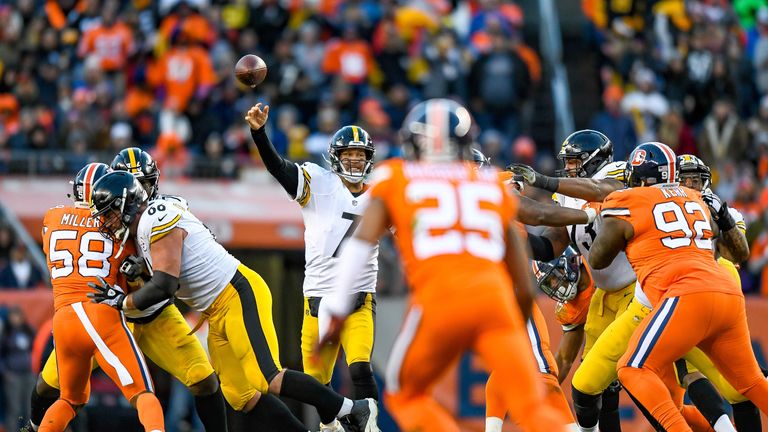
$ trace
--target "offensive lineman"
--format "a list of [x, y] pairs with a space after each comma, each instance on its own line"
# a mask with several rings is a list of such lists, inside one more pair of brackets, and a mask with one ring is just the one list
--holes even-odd
[[[304, 371], [326, 385], [330, 383], [339, 348], [339, 344], [324, 348], [317, 359], [311, 354], [318, 341], [318, 312], [321, 299], [333, 289], [338, 257], [344, 243], [354, 232], [369, 199], [368, 186], [365, 181], [373, 166], [374, 149], [372, 139], [365, 130], [356, 126], [345, 126], [337, 131], [330, 140], [328, 151], [331, 166], [330, 170], [308, 162], [300, 166], [283, 158], [277, 153], [263, 129], [269, 115], [269, 105], [262, 108], [260, 102], [249, 110], [245, 118], [251, 129], [252, 137], [267, 169], [288, 193], [301, 207], [305, 228], [305, 240], [304, 317], [302, 329], [302, 354]], [[378, 391], [370, 362], [374, 340], [375, 292], [378, 267], [378, 245], [355, 283], [355, 310], [346, 323], [340, 343], [344, 350], [354, 388], [354, 399], [372, 398], [378, 401]], [[341, 426], [321, 424], [321, 430], [336, 431]]]
[[303, 373], [282, 369], [278, 356], [278, 344], [271, 313], [271, 292], [259, 275], [241, 263], [216, 242], [209, 230], [188, 210], [174, 201], [161, 199], [148, 202], [144, 199], [146, 195], [137, 179], [127, 172], [114, 172], [105, 176], [94, 185], [91, 197], [91, 212], [102, 220], [103, 233], [109, 238], [118, 238], [128, 235], [136, 240], [137, 248], [152, 270], [152, 277], [141, 289], [128, 295], [106, 284], [94, 285], [94, 300], [120, 309], [143, 309], [173, 296], [202, 312], [209, 323], [208, 347], [213, 366], [219, 376], [224, 397], [236, 410], [244, 412], [251, 426], [269, 427], [283, 431], [307, 431], [275, 395], [283, 395], [315, 406], [324, 424], [332, 423], [335, 418], [349, 416], [354, 425], [364, 432], [379, 432], [376, 423], [377, 407], [372, 399], [353, 401], [342, 397]]

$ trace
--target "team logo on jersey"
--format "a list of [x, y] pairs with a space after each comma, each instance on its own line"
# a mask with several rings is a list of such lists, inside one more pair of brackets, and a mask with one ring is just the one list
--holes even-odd
[[356, 200], [352, 200], [352, 204], [353, 206], [357, 206], [358, 205], [358, 201]]
[[639, 150], [635, 151], [634, 156], [631, 162], [630, 162], [632, 166], [637, 166], [641, 164], [645, 161], [646, 155], [646, 151], [642, 149], [637, 149]]

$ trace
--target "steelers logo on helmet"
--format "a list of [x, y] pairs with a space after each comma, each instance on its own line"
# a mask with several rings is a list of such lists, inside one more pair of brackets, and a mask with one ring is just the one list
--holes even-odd
[[694, 155], [688, 154], [684, 154], [677, 157], [677, 180], [684, 186], [700, 191], [709, 188], [711, 180], [711, 169], [699, 158]]
[[126, 171], [137, 177], [142, 185], [145, 189], [150, 199], [154, 199], [158, 193], [160, 172], [154, 160], [150, 154], [137, 147], [131, 147], [122, 150], [116, 155], [110, 166], [115, 171]]
[[576, 297], [578, 290], [578, 284], [580, 276], [581, 257], [572, 246], [568, 246], [560, 257], [548, 262], [532, 261], [532, 265], [539, 289], [551, 298], [559, 302], [566, 302], [571, 300]]
[[467, 109], [455, 101], [448, 99], [430, 99], [416, 105], [407, 115], [400, 132], [405, 148], [406, 156], [410, 159], [432, 162], [448, 162], [458, 160], [472, 160], [470, 146], [475, 137], [475, 130], [471, 116]]
[[[364, 180], [372, 170], [375, 153], [375, 149], [371, 138], [367, 131], [358, 126], [351, 125], [342, 127], [332, 137], [329, 144], [328, 153], [331, 170], [348, 181], [354, 183], [358, 183]], [[361, 154], [355, 154], [354, 149], [361, 151]]]
[[676, 181], [677, 159], [673, 150], [663, 143], [657, 142], [646, 142], [635, 148], [629, 156], [625, 176], [628, 186], [632, 187], [643, 186], [651, 186], [657, 184], [672, 182]]
[[585, 129], [573, 133], [565, 139], [557, 156], [558, 160], [562, 163], [562, 169], [558, 171], [558, 175], [562, 177], [592, 177], [602, 168], [613, 161], [613, 145], [609, 138], [600, 132], [589, 129]]

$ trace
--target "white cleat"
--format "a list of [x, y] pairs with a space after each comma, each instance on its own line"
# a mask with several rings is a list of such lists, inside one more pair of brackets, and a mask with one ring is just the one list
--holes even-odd
[[354, 404], [351, 412], [348, 418], [354, 427], [360, 432], [381, 432], [377, 424], [378, 410], [377, 402], [371, 398], [366, 398], [366, 399], [354, 401]]
[[502, 432], [503, 423], [503, 419], [496, 417], [487, 417], [485, 424], [485, 432]]

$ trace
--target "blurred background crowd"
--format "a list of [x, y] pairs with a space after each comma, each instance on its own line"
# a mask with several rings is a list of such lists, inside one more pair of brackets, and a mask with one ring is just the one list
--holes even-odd
[[[398, 129], [412, 104], [430, 97], [453, 97], [469, 108], [479, 128], [478, 144], [495, 166], [524, 161], [549, 174], [555, 170], [553, 124], [547, 66], [540, 57], [535, 1], [457, 0], [17, 0], [0, 2], [0, 175], [72, 175], [90, 160], [107, 161], [122, 148], [137, 145], [156, 156], [164, 179], [193, 177], [237, 179], [245, 169], [261, 166], [242, 115], [258, 100], [271, 105], [268, 133], [279, 152], [295, 161], [309, 160], [322, 164], [331, 134], [343, 124], [359, 124], [373, 136], [377, 160], [399, 155]], [[624, 159], [639, 142], [661, 140], [679, 153], [696, 154], [712, 167], [714, 191], [745, 215], [752, 256], [740, 269], [745, 292], [768, 295], [768, 119], [768, 0], [584, 0], [562, 19], [578, 23], [578, 34], [563, 34], [563, 59], [569, 75], [574, 127], [599, 129], [613, 141], [616, 159]], [[26, 247], [0, 218], [0, 289], [26, 289], [43, 286], [43, 277], [32, 264]], [[0, 310], [0, 371], [6, 384], [34, 369], [17, 370], [22, 355], [32, 355], [31, 331], [15, 310]], [[233, 79], [232, 66], [244, 54], [259, 54], [270, 68], [265, 82], [255, 89], [244, 88]], [[392, 269], [396, 260], [385, 246], [383, 268]], [[11, 419], [23, 406], [5, 405]], [[391, 273], [384, 272], [388, 287], [393, 285]]]

